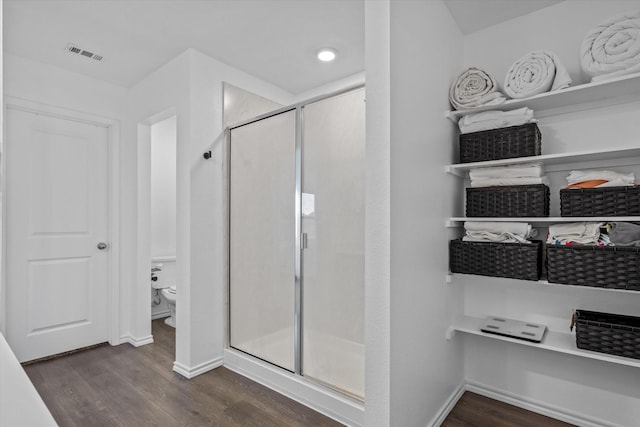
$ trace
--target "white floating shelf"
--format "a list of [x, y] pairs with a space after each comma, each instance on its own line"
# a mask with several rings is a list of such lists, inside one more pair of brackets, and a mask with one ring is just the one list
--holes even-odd
[[640, 147], [628, 148], [620, 148], [551, 154], [536, 156], [505, 159], [478, 162], [454, 164], [445, 166], [445, 172], [461, 177], [467, 177], [469, 170], [484, 167], [502, 166], [538, 162], [543, 163], [545, 171], [550, 172], [593, 167], [602, 168], [613, 166], [625, 166], [638, 164], [640, 157]]
[[484, 222], [522, 222], [529, 223], [535, 227], [545, 227], [551, 224], [558, 223], [581, 222], [640, 222], [640, 216], [609, 217], [496, 217], [450, 217], [445, 223], [445, 227], [462, 227], [465, 221]]
[[616, 356], [579, 349], [576, 347], [574, 334], [548, 330], [547, 331], [542, 343], [534, 343], [526, 341], [493, 334], [484, 333], [480, 329], [485, 319], [467, 316], [460, 319], [452, 326], [453, 330], [469, 334], [531, 347], [587, 358], [634, 367], [640, 367], [640, 360]]
[[605, 106], [617, 103], [626, 98], [633, 100], [640, 92], [640, 73], [635, 73], [606, 81], [583, 84], [552, 92], [543, 93], [532, 97], [521, 99], [511, 99], [502, 104], [462, 110], [446, 111], [444, 116], [457, 123], [460, 117], [467, 114], [491, 110], [498, 110], [507, 111], [525, 107], [533, 109], [535, 117], [539, 118], [555, 114], [578, 111]]
[[509, 282], [517, 281], [528, 284], [544, 286], [563, 287], [569, 287], [577, 290], [600, 291], [604, 292], [625, 293], [632, 294], [640, 297], [640, 291], [621, 289], [586, 286], [566, 284], [556, 283], [551, 283], [546, 280], [531, 281], [529, 280], [509, 278], [488, 276], [483, 276], [471, 274], [457, 273], [453, 273], [449, 272], [445, 277], [445, 282], [449, 284], [453, 283], [457, 278], [465, 280], [489, 280], [493, 282], [498, 282], [502, 281]]

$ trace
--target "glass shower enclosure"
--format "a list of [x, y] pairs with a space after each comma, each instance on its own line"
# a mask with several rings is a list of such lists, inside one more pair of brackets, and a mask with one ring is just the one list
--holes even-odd
[[229, 129], [229, 343], [231, 347], [359, 399], [364, 399], [364, 224], [365, 94], [364, 87], [285, 108]]

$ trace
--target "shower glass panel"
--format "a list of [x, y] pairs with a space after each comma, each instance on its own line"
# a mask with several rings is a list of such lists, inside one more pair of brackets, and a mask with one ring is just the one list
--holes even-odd
[[230, 243], [229, 252], [230, 284], [229, 288], [230, 342], [231, 346], [291, 371], [295, 370], [295, 353], [294, 338], [295, 298], [296, 222], [294, 206], [296, 190], [296, 111], [292, 110], [265, 119], [232, 129], [230, 136], [230, 212], [229, 223]]
[[302, 374], [309, 377], [355, 397], [364, 398], [364, 262], [365, 94], [364, 88], [306, 105], [303, 109], [301, 228], [306, 246], [302, 253], [302, 324], [303, 345]]

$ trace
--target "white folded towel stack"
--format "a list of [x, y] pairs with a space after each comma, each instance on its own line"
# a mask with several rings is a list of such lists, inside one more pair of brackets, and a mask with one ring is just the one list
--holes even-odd
[[528, 123], [534, 123], [538, 121], [534, 119], [534, 111], [527, 107], [523, 107], [518, 109], [509, 111], [502, 111], [494, 110], [464, 115], [458, 122], [459, 127], [462, 134], [481, 131], [521, 125]]
[[455, 109], [460, 109], [471, 108], [488, 105], [496, 105], [504, 103], [506, 98], [498, 89], [495, 79], [487, 73], [479, 68], [471, 67], [460, 74], [450, 89], [449, 96], [451, 104]]
[[549, 226], [549, 232], [547, 240], [547, 243], [552, 244], [559, 244], [563, 245], [567, 243], [571, 243], [591, 245], [597, 245], [600, 235], [600, 229], [605, 223], [589, 222], [576, 222], [574, 223], [569, 223], [553, 224]]
[[534, 163], [471, 169], [469, 175], [471, 183], [471, 187], [483, 187], [496, 186], [519, 185], [548, 184], [547, 179], [544, 175], [543, 165], [538, 162]]
[[462, 241], [479, 242], [519, 243], [530, 243], [529, 239], [536, 235], [536, 231], [530, 224], [521, 222], [478, 222], [468, 221], [464, 223], [465, 233]]
[[538, 94], [565, 88], [570, 86], [572, 81], [565, 67], [561, 64], [557, 55], [548, 51], [540, 50], [531, 52], [514, 62], [506, 73], [504, 87], [505, 93], [512, 98], [525, 98]]
[[[579, 170], [572, 170], [567, 177], [567, 181], [568, 185], [574, 185], [582, 182], [596, 180], [603, 180], [608, 181], [600, 185], [592, 186], [595, 188], [606, 187], [627, 186], [634, 185], [635, 181], [635, 176], [633, 172], [627, 173], [619, 173], [614, 171], [600, 170], [592, 170], [585, 171]], [[575, 188], [579, 188], [577, 185]]]
[[640, 9], [613, 16], [590, 30], [583, 40], [580, 50], [580, 57], [582, 70], [592, 77], [592, 81], [606, 80], [631, 73], [640, 72]]

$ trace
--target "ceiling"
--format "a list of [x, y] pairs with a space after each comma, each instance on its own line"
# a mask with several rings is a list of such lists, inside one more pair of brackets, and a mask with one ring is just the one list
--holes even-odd
[[[211, 57], [296, 94], [354, 74], [364, 70], [364, 0], [3, 0], [4, 50], [19, 55], [129, 88], [159, 67], [189, 48], [193, 48]], [[465, 34], [555, 3], [560, 0], [445, 0], [454, 18]], [[315, 60], [315, 50], [328, 46], [338, 50], [338, 59], [329, 65]], [[68, 53], [64, 47], [69, 43], [104, 57], [101, 62]]]

